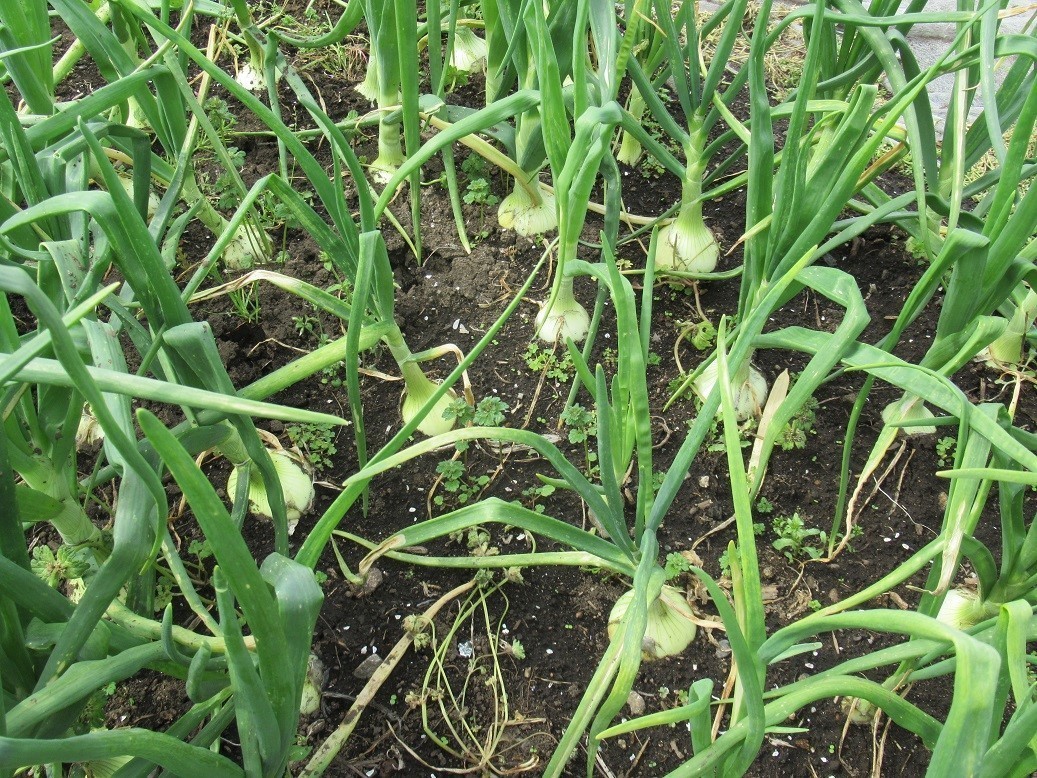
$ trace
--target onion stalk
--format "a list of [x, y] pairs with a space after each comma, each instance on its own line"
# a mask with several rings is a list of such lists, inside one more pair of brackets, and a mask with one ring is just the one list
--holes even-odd
[[75, 546], [97, 542], [100, 538], [100, 531], [85, 512], [78, 498], [74, 480], [74, 471], [70, 474], [55, 467], [55, 463], [42, 455], [26, 457], [24, 462], [18, 462], [17, 471], [26, 486], [56, 501], [56, 514], [46, 517], [57, 531], [66, 545]]
[[[903, 398], [888, 405], [882, 410], [882, 416], [884, 423], [889, 424], [908, 421], [913, 422], [930, 420], [934, 418], [934, 414], [925, 407], [921, 398], [910, 394], [906, 394]], [[928, 424], [915, 424], [901, 428], [906, 435], [915, 436], [927, 435], [936, 433], [936, 427]]]
[[997, 368], [1005, 366], [1018, 366], [1024, 362], [1024, 349], [1027, 335], [1037, 316], [1037, 292], [1031, 289], [1027, 290], [1024, 295], [1021, 288], [1014, 296], [1022, 299], [1013, 300], [1014, 308], [1008, 320], [1008, 325], [1004, 333], [990, 344], [983, 355], [987, 364]]
[[[270, 258], [269, 241], [264, 231], [249, 220], [245, 220], [237, 228], [233, 237], [220, 256], [226, 270], [235, 271], [245, 270]], [[184, 201], [188, 206], [199, 205], [197, 219], [216, 236], [221, 236], [230, 228], [229, 222], [212, 204], [199, 188], [193, 170], [189, 169], [185, 177], [181, 192]]]
[[378, 155], [370, 165], [371, 178], [382, 185], [389, 180], [405, 159], [402, 136], [402, 122], [400, 118], [388, 119], [396, 110], [400, 101], [400, 68], [394, 4], [366, 0], [364, 13], [370, 34], [372, 52], [364, 82], [358, 87], [358, 91], [376, 102], [379, 113]]
[[674, 220], [660, 231], [659, 247], [656, 254], [655, 266], [658, 271], [676, 271], [698, 273], [709, 273], [715, 269], [719, 258], [719, 247], [713, 234], [705, 224], [702, 215], [702, 184], [705, 167], [704, 150], [706, 135], [702, 118], [695, 114], [691, 120], [691, 131], [683, 144], [687, 161], [682, 188], [681, 204], [678, 215]]
[[363, 80], [355, 86], [355, 90], [366, 99], [371, 102], [377, 102], [378, 96], [378, 61], [377, 57], [371, 57], [368, 61], [367, 66]]
[[[404, 161], [405, 157], [402, 140], [402, 130], [400, 122], [387, 121], [383, 119], [379, 123], [378, 146], [378, 155], [370, 165], [372, 177], [376, 182], [385, 183], [389, 181]], [[379, 101], [379, 106], [385, 105], [389, 101], [383, 96]]]
[[[618, 162], [631, 166], [636, 166], [642, 154], [642, 147], [639, 140], [624, 129], [621, 134], [621, 144], [616, 156]], [[628, 112], [636, 122], [640, 123], [646, 107], [645, 102], [637, 87], [633, 86], [631, 90], [628, 107]]]

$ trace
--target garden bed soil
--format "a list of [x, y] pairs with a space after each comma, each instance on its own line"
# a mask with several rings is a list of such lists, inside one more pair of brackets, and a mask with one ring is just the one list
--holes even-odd
[[[444, 675], [425, 684], [432, 651], [410, 648], [366, 711], [328, 774], [348, 776], [539, 773], [557, 744], [607, 644], [606, 619], [627, 582], [594, 570], [550, 567], [522, 569], [522, 582], [509, 583], [487, 598], [487, 612], [509, 646], [520, 643], [524, 658], [502, 651], [498, 663], [501, 683], [494, 683], [483, 617], [466, 621], [445, 650]], [[774, 509], [756, 518], [766, 526], [759, 542], [769, 634], [815, 607], [839, 601], [878, 579], [936, 536], [947, 482], [937, 478], [936, 436], [908, 439], [897, 463], [862, 511], [852, 546], [830, 564], [793, 563], [773, 548], [772, 517], [798, 513], [812, 527], [828, 532], [835, 514], [843, 436], [862, 377], [844, 373], [820, 388], [815, 422], [803, 449], [775, 452], [761, 495]], [[424, 252], [420, 266], [390, 227], [386, 237], [398, 279], [397, 317], [414, 352], [450, 342], [467, 352], [494, 321], [541, 257], [541, 245], [498, 229], [493, 208], [467, 207], [472, 254], [459, 246], [445, 190], [431, 185], [421, 190]], [[348, 584], [330, 547], [319, 562], [325, 596], [313, 646], [328, 672], [321, 709], [301, 723], [300, 753], [321, 743], [337, 725], [366, 683], [361, 666], [386, 655], [403, 635], [403, 621], [471, 577], [471, 573], [378, 560], [381, 583], [360, 593]], [[882, 719], [873, 727], [847, 725], [842, 701], [824, 700], [797, 713], [786, 725], [803, 731], [769, 737], [749, 775], [923, 775], [929, 754], [915, 736]], [[235, 386], [244, 386], [342, 331], [341, 325], [274, 287], [257, 286], [258, 316], [246, 321], [224, 297], [193, 306], [195, 318], [209, 320]], [[557, 422], [571, 386], [531, 367], [527, 357], [537, 306], [525, 301], [468, 373], [477, 398], [495, 394], [509, 405], [505, 424], [555, 436], [573, 463], [585, 463], [583, 445], [569, 443]], [[737, 310], [738, 278], [695, 286], [659, 283], [654, 290], [652, 344], [659, 361], [649, 367], [656, 472], [668, 467], [696, 410], [688, 399], [661, 410], [679, 373], [673, 349], [683, 322], [698, 321], [698, 306], [713, 323]], [[697, 457], [659, 534], [663, 553], [694, 551], [710, 574], [721, 577], [720, 558], [734, 536], [726, 457], [718, 445]], [[339, 528], [373, 542], [459, 503], [437, 480], [436, 467], [452, 450], [419, 458], [372, 482], [367, 512], [355, 505]], [[887, 331], [922, 269], [895, 230], [878, 227], [825, 260], [857, 278], [873, 321], [862, 339], [874, 343]], [[586, 526], [585, 510], [569, 492], [530, 496], [551, 468], [531, 453], [473, 445], [464, 457], [469, 478], [489, 477], [476, 493], [541, 506], [548, 515]], [[647, 712], [673, 707], [696, 679], [711, 678], [719, 695], [732, 666], [723, 630], [705, 627], [681, 656], [643, 665], [630, 704]], [[692, 754], [687, 729], [677, 724], [611, 739], [601, 748], [597, 771], [604, 776], [656, 776], [677, 767]], [[187, 705], [178, 684], [147, 674], [121, 685], [107, 705], [109, 725], [163, 728]], [[383, 380], [396, 369], [388, 354], [368, 352], [361, 381], [369, 451], [376, 451], [399, 427], [400, 383]], [[768, 689], [893, 642], [891, 635], [843, 630], [826, 637], [816, 650], [770, 667]], [[318, 478], [316, 503], [293, 534], [293, 551], [358, 466], [351, 428], [340, 428]], [[429, 700], [428, 731], [450, 737], [434, 698], [447, 692], [444, 677], [456, 693], [466, 689], [462, 715], [481, 740], [499, 728], [485, 758], [471, 742], [465, 757], [437, 745], [424, 728], [417, 699]], [[338, 282], [307, 235], [288, 229], [273, 236], [288, 258], [277, 270], [322, 287]], [[680, 196], [676, 181], [624, 168], [624, 207], [635, 214], [659, 214]], [[318, 375], [272, 398], [273, 402], [348, 416], [347, 397], [332, 375]], [[842, 314], [828, 301], [803, 292], [772, 317], [769, 330], [795, 325], [831, 330]], [[706, 219], [725, 249], [735, 245], [744, 228], [743, 196], [735, 194], [706, 205]], [[856, 476], [882, 425], [879, 410], [899, 395], [881, 384], [872, 393], [858, 430], [852, 471]], [[335, 119], [366, 107], [345, 80], [312, 70], [307, 73]], [[955, 379], [972, 400], [1006, 400], [1010, 391], [989, 368], [966, 366]], [[276, 146], [260, 137], [241, 138], [247, 182], [277, 168]], [[909, 700], [938, 717], [947, 712], [951, 683], [931, 680], [908, 691]], [[935, 326], [938, 298], [903, 339], [900, 356], [919, 359]], [[758, 350], [753, 361], [771, 383], [781, 371], [803, 369], [803, 355]], [[487, 544], [505, 554], [531, 550], [523, 533], [492, 526]], [[244, 531], [258, 559], [272, 551], [271, 527], [252, 517]], [[918, 577], [871, 605], [907, 609], [918, 603]], [[193, 227], [186, 237], [183, 272], [208, 250], [212, 236]], [[593, 357], [608, 366], [615, 325], [607, 307]], [[188, 509], [172, 523], [184, 553], [199, 533]], [[716, 611], [687, 577], [681, 579], [703, 621], [717, 621]], [[1033, 431], [1037, 414], [1032, 392], [1023, 392], [1016, 424]], [[644, 240], [625, 242], [620, 256], [636, 269], [644, 264]], [[429, 554], [464, 556], [472, 551], [463, 542], [431, 543]], [[435, 618], [436, 636], [446, 635], [460, 607], [454, 601]], [[366, 550], [341, 537], [337, 548], [353, 569]], [[702, 357], [685, 339], [676, 350], [684, 369], [693, 368]], [[577, 283], [577, 296], [590, 306], [595, 290], [587, 280]], [[261, 421], [261, 426], [289, 444], [283, 423]], [[392, 208], [405, 228], [410, 221], [405, 197]], [[541, 272], [529, 297], [546, 297], [547, 276]], [[210, 462], [214, 483], [225, 484], [226, 464]], [[584, 774], [582, 750], [569, 768], [572, 775]], [[723, 258], [722, 270], [741, 262], [738, 250]], [[431, 373], [443, 377], [454, 365], [444, 359]], [[255, 120], [239, 114], [238, 130], [255, 128]], [[584, 238], [592, 241], [600, 225], [590, 218]], [[282, 93], [287, 116], [297, 110], [291, 95]], [[435, 161], [423, 173], [427, 181], [439, 175]], [[502, 196], [506, 182], [495, 176], [491, 186]], [[594, 261], [597, 252], [584, 246], [580, 255]], [[233, 732], [225, 740], [226, 753], [234, 753]]]

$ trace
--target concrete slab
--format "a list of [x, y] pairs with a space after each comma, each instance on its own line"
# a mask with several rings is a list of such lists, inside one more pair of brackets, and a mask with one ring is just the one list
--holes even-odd
[[[957, 32], [955, 24], [929, 24], [915, 26], [908, 36], [920, 65], [925, 68], [934, 63], [952, 43]], [[1034, 35], [1037, 28], [1037, 4], [1032, 0], [1010, 0], [1006, 9], [1007, 15], [1002, 20], [1001, 30], [1005, 32]], [[938, 128], [942, 135], [942, 126], [952, 94], [954, 79], [952, 74], [933, 81], [929, 93]], [[957, 10], [956, 0], [929, 0], [926, 10], [936, 12]], [[780, 0], [786, 8], [806, 4], [801, 0]], [[702, 10], [716, 9], [717, 4], [704, 0], [699, 4]], [[982, 110], [978, 98], [970, 112], [973, 118]], [[999, 72], [1003, 74], [1008, 68], [1004, 64]], [[905, 0], [902, 7], [908, 4]]]

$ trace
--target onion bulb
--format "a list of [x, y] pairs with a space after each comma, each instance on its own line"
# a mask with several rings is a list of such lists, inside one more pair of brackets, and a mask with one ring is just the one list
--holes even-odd
[[701, 205], [697, 203], [681, 210], [676, 219], [660, 230], [658, 244], [655, 257], [655, 268], [659, 271], [675, 271], [701, 274], [712, 272], [716, 268], [719, 257], [719, 247], [713, 234], [705, 224], [701, 215]]
[[[884, 423], [889, 424], [906, 421], [922, 421], [934, 418], [934, 414], [925, 407], [921, 398], [913, 395], [906, 395], [901, 399], [888, 405], [882, 410], [882, 416]], [[914, 425], [901, 428], [905, 434], [911, 436], [927, 435], [936, 433], [936, 427], [931, 425]]]
[[590, 314], [570, 293], [569, 296], [559, 295], [550, 307], [545, 305], [536, 316], [536, 336], [546, 343], [552, 343], [569, 338], [578, 341], [585, 338], [590, 327]]
[[457, 73], [468, 73], [481, 70], [485, 67], [488, 49], [485, 41], [474, 34], [472, 30], [464, 25], [455, 29], [450, 65]]
[[937, 615], [938, 620], [959, 630], [965, 630], [996, 614], [998, 609], [996, 605], [980, 600], [978, 592], [973, 589], [959, 587], [948, 591]]
[[[301, 467], [287, 451], [281, 450], [268, 451], [280, 482], [285, 503], [287, 518], [292, 526], [310, 506], [314, 498], [314, 489], [311, 476]], [[251, 511], [268, 518], [272, 517], [272, 510], [264, 481], [258, 467], [249, 466], [248, 498]], [[233, 503], [236, 494], [239, 473], [244, 465], [236, 465], [228, 479], [227, 491]]]
[[530, 183], [539, 190], [540, 200], [538, 201], [522, 186], [516, 186], [512, 192], [503, 199], [498, 208], [498, 222], [502, 228], [513, 230], [520, 235], [526, 236], [543, 234], [557, 227], [556, 201], [553, 194], [543, 189], [537, 180]]
[[988, 365], [996, 369], [1002, 369], [1007, 366], [1013, 367], [1023, 364], [1027, 334], [1037, 313], [1037, 292], [1031, 289], [1015, 309], [1007, 324], [1005, 331], [982, 352], [981, 356]]
[[[671, 586], [663, 585], [658, 598], [649, 605], [647, 623], [642, 643], [642, 657], [647, 661], [678, 655], [690, 644], [695, 637], [697, 630], [694, 614], [683, 593]], [[634, 597], [635, 592], [631, 589], [618, 599], [609, 616], [608, 633], [611, 639]]]
[[[744, 421], [753, 416], [758, 416], [767, 398], [768, 388], [766, 380], [761, 373], [750, 365], [732, 380], [733, 403], [738, 421]], [[702, 401], [706, 401], [717, 382], [719, 367], [719, 362], [715, 361], [706, 367], [693, 384], [693, 389]]]
[[89, 405], [84, 405], [81, 415], [76, 434], [76, 441], [78, 446], [91, 445], [100, 442], [104, 440], [104, 432], [100, 426]]
[[265, 236], [259, 229], [246, 220], [239, 225], [233, 237], [223, 251], [221, 258], [224, 268], [230, 271], [237, 271], [250, 269], [257, 264], [262, 264], [268, 260], [264, 247], [267, 242]]
[[307, 667], [302, 686], [299, 710], [302, 715], [309, 715], [314, 713], [319, 709], [322, 697], [322, 692], [328, 677], [328, 670], [322, 661], [314, 654], [310, 654], [308, 658]]
[[240, 68], [235, 78], [236, 82], [247, 91], [254, 92], [265, 89], [265, 78], [262, 69], [257, 67], [254, 63], [250, 62]]
[[[429, 398], [437, 390], [438, 385], [427, 377], [415, 363], [403, 363], [402, 368], [406, 386], [401, 409], [402, 420], [407, 424], [416, 417]], [[418, 424], [417, 430], [430, 437], [448, 432], [454, 427], [454, 418], [446, 418], [444, 414], [457, 397], [456, 393], [451, 389], [444, 394]]]

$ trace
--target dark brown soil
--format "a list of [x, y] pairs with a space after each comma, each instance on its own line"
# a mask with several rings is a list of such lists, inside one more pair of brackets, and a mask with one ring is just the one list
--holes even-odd
[[[450, 735], [431, 694], [446, 694], [443, 679], [425, 683], [432, 651], [411, 649], [383, 687], [332, 768], [332, 775], [437, 775], [447, 772], [538, 774], [556, 746], [605, 648], [607, 615], [627, 582], [591, 570], [535, 567], [488, 599], [488, 612], [503, 641], [523, 647], [525, 656], [500, 655], [501, 688], [493, 684], [483, 617], [465, 620], [445, 651], [445, 677], [456, 695], [467, 689], [460, 715], [477, 730], [477, 742], [502, 729], [485, 759], [473, 740], [440, 748], [429, 734]], [[450, 342], [466, 352], [494, 321], [540, 257], [541, 247], [497, 228], [493, 209], [467, 208], [470, 234], [481, 233], [469, 255], [460, 248], [444, 189], [424, 187], [422, 225], [425, 252], [420, 266], [387, 227], [398, 282], [397, 317], [414, 351]], [[819, 605], [838, 601], [875, 581], [936, 535], [945, 483], [936, 477], [935, 438], [909, 441], [898, 465], [865, 509], [852, 548], [830, 564], [795, 564], [773, 549], [768, 513], [759, 545], [770, 633]], [[366, 682], [354, 673], [373, 654], [384, 656], [403, 635], [403, 621], [470, 577], [470, 573], [380, 561], [381, 585], [362, 596], [350, 589], [330, 548], [317, 568], [328, 577], [313, 647], [329, 671], [322, 710], [301, 724], [306, 746], [318, 746], [338, 724]], [[846, 724], [839, 702], [829, 700], [799, 712], [788, 725], [805, 731], [769, 737], [750, 775], [923, 775], [929, 755], [914, 736], [882, 720], [877, 731]], [[223, 298], [194, 306], [194, 316], [210, 321], [234, 384], [242, 387], [342, 331], [341, 324], [271, 286], [258, 286], [258, 319], [243, 320]], [[815, 424], [803, 449], [776, 452], [761, 496], [774, 506], [770, 517], [798, 512], [813, 527], [830, 532], [835, 511], [842, 441], [861, 377], [842, 375], [821, 387]], [[511, 407], [505, 424], [555, 436], [569, 385], [531, 370], [524, 360], [537, 307], [524, 303], [469, 373], [477, 398], [496, 393]], [[733, 525], [710, 534], [732, 514], [725, 453], [715, 446], [698, 457], [660, 533], [663, 553], [695, 550], [712, 576], [721, 576], [719, 558], [734, 535]], [[458, 505], [437, 481], [436, 466], [450, 451], [417, 460], [372, 483], [367, 514], [356, 505], [339, 528], [376, 543], [401, 528]], [[657, 472], [668, 467], [696, 410], [688, 400], [662, 411], [669, 383], [679, 375], [673, 352], [681, 322], [698, 320], [695, 288], [658, 284], [651, 332], [659, 363], [650, 367]], [[895, 231], [883, 228], [838, 252], [830, 261], [858, 278], [873, 322], [863, 338], [873, 343], [885, 333], [921, 270]], [[644, 665], [635, 685], [647, 712], [670, 708], [697, 678], [712, 678], [719, 695], [731, 668], [724, 632], [705, 628], [681, 657]], [[526, 494], [551, 467], [534, 457], [502, 454], [474, 445], [465, 457], [469, 478], [490, 477], [477, 494], [542, 505], [546, 514], [581, 524], [587, 520], [579, 503], [565, 492], [534, 498]], [[600, 751], [599, 775], [662, 776], [692, 755], [687, 729], [679, 725], [614, 739]], [[122, 684], [108, 705], [109, 724], [165, 727], [183, 703], [157, 675]], [[388, 354], [369, 354], [361, 380], [369, 450], [376, 451], [398, 427], [399, 386], [374, 375], [397, 372]], [[769, 689], [892, 641], [887, 635], [842, 631], [826, 638], [818, 650], [771, 667], [766, 684]], [[338, 493], [337, 485], [358, 468], [351, 428], [342, 428], [330, 466], [320, 469], [316, 504], [294, 533], [296, 546]], [[308, 236], [289, 229], [273, 236], [289, 257], [277, 270], [323, 287], [336, 283]], [[271, 399], [276, 402], [349, 416], [345, 392], [326, 375], [314, 377]], [[657, 215], [679, 196], [672, 179], [642, 180], [639, 170], [624, 170], [626, 210]], [[797, 325], [825, 329], [841, 315], [827, 301], [803, 294], [775, 315], [772, 328]], [[365, 107], [345, 80], [311, 68], [307, 73], [335, 119]], [[706, 218], [724, 247], [733, 245], [745, 228], [740, 193], [707, 205]], [[856, 475], [881, 426], [879, 410], [898, 395], [889, 387], [877, 386], [860, 425], [853, 466]], [[697, 291], [702, 310], [714, 323], [737, 308], [738, 279], [700, 285]], [[251, 136], [238, 145], [248, 153], [243, 174], [248, 182], [278, 167], [275, 145]], [[950, 683], [930, 682], [912, 688], [908, 699], [937, 716], [947, 711]], [[985, 369], [969, 367], [956, 380], [973, 400], [992, 399], [1002, 389]], [[797, 353], [758, 351], [754, 362], [769, 380], [806, 364]], [[936, 299], [897, 352], [909, 359], [922, 356], [938, 310]], [[503, 553], [529, 549], [520, 532], [493, 528], [488, 543]], [[259, 559], [271, 550], [270, 527], [252, 518], [245, 531]], [[183, 256], [204, 257], [212, 237], [192, 228]], [[607, 365], [614, 324], [606, 311], [595, 356]], [[876, 606], [911, 607], [919, 596], [906, 584]], [[1025, 392], [1015, 423], [1033, 430], [1037, 405]], [[173, 525], [184, 546], [199, 535], [189, 512]], [[437, 636], [447, 635], [460, 606], [451, 603], [435, 621]], [[353, 569], [366, 550], [340, 537], [339, 550]], [[620, 252], [635, 268], [644, 264], [642, 245], [631, 241]], [[429, 546], [432, 554], [466, 555], [465, 544], [445, 542]], [[677, 351], [686, 371], [702, 357], [684, 341]], [[560, 444], [575, 464], [584, 463], [584, 449], [563, 440]], [[703, 620], [718, 618], [709, 601], [695, 601]], [[393, 210], [405, 227], [411, 223], [403, 197]], [[576, 293], [589, 306], [595, 289], [583, 281]], [[429, 700], [428, 732], [414, 700]], [[544, 274], [534, 283], [532, 299], [546, 295]], [[262, 423], [287, 444], [284, 424]], [[287, 117], [296, 113], [293, 96], [282, 94]], [[453, 366], [445, 361], [431, 371], [442, 378]], [[240, 115], [238, 129], [255, 129], [255, 121]], [[213, 464], [214, 481], [222, 484], [226, 468]], [[741, 262], [737, 251], [724, 260], [726, 269]], [[583, 774], [583, 755], [573, 763], [572, 775]], [[315, 325], [300, 331], [301, 317], [314, 317]], [[301, 14], [302, 2], [288, 2], [288, 11]], [[439, 175], [433, 162], [424, 178]], [[500, 699], [507, 693], [507, 721]], [[597, 234], [592, 219], [585, 236]]]

